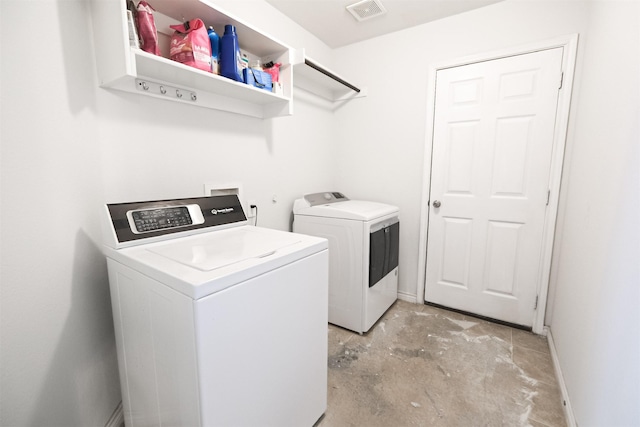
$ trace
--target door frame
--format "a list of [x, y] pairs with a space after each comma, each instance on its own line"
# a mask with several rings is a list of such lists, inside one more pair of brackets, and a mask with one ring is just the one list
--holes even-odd
[[427, 118], [425, 138], [425, 151], [423, 169], [423, 184], [420, 220], [418, 264], [417, 303], [425, 303], [428, 226], [430, 210], [428, 205], [431, 185], [431, 168], [435, 109], [436, 75], [439, 70], [460, 66], [561, 47], [563, 48], [562, 67], [563, 76], [562, 89], [559, 93], [553, 141], [553, 147], [549, 180], [550, 197], [548, 207], [545, 213], [542, 248], [542, 256], [537, 283], [538, 302], [532, 325], [532, 332], [539, 334], [544, 333], [544, 320], [546, 311], [551, 269], [552, 253], [558, 209], [560, 188], [568, 128], [570, 106], [573, 85], [579, 35], [575, 33], [526, 45], [447, 60], [430, 66], [428, 70], [427, 91]]

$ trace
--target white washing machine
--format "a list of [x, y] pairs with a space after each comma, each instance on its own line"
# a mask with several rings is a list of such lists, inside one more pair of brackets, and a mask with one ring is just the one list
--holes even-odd
[[312, 426], [325, 412], [327, 401], [327, 299], [328, 261], [327, 242], [322, 238], [249, 226], [236, 195], [106, 205], [106, 249], [125, 421], [126, 426]]
[[399, 209], [394, 206], [375, 202], [350, 200], [342, 194], [337, 192], [308, 194], [294, 202], [294, 215], [293, 228], [294, 232], [326, 238], [329, 242], [329, 322], [362, 334], [370, 329], [373, 325], [397, 299], [398, 281], [399, 221]]

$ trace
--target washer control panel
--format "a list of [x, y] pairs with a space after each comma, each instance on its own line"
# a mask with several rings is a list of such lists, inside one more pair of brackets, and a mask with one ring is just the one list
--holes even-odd
[[305, 195], [304, 198], [309, 204], [311, 206], [326, 204], [345, 201], [350, 200], [340, 192], [323, 192], [321, 193], [316, 193]]
[[177, 228], [197, 224], [203, 224], [204, 218], [198, 205], [188, 205], [186, 206], [175, 206], [127, 211], [127, 216], [132, 232], [136, 234], [146, 233], [158, 230]]
[[175, 235], [210, 231], [224, 227], [245, 225], [247, 220], [237, 195], [222, 195], [195, 198], [106, 204], [107, 221], [105, 223], [105, 244], [118, 249], [152, 240], [161, 240], [170, 238]]

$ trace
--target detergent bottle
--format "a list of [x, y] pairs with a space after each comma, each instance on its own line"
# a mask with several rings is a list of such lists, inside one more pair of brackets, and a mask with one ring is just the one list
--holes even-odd
[[218, 35], [212, 26], [209, 26], [208, 30], [208, 34], [210, 42], [211, 48], [212, 72], [214, 74], [220, 74], [219, 63], [219, 49], [220, 39]]
[[240, 82], [244, 82], [241, 72], [242, 72], [242, 60], [235, 26], [231, 25], [225, 25], [225, 30], [220, 42], [220, 74], [225, 77]]

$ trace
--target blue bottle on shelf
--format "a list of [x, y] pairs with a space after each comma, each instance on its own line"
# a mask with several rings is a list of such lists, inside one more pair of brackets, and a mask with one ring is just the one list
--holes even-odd
[[218, 35], [212, 26], [209, 26], [208, 30], [208, 34], [210, 42], [211, 48], [212, 70], [212, 74], [220, 74], [219, 63], [219, 47], [220, 39]]
[[223, 76], [239, 82], [244, 82], [242, 75], [241, 55], [237, 36], [235, 26], [231, 25], [225, 25], [225, 30], [220, 42], [220, 74]]

